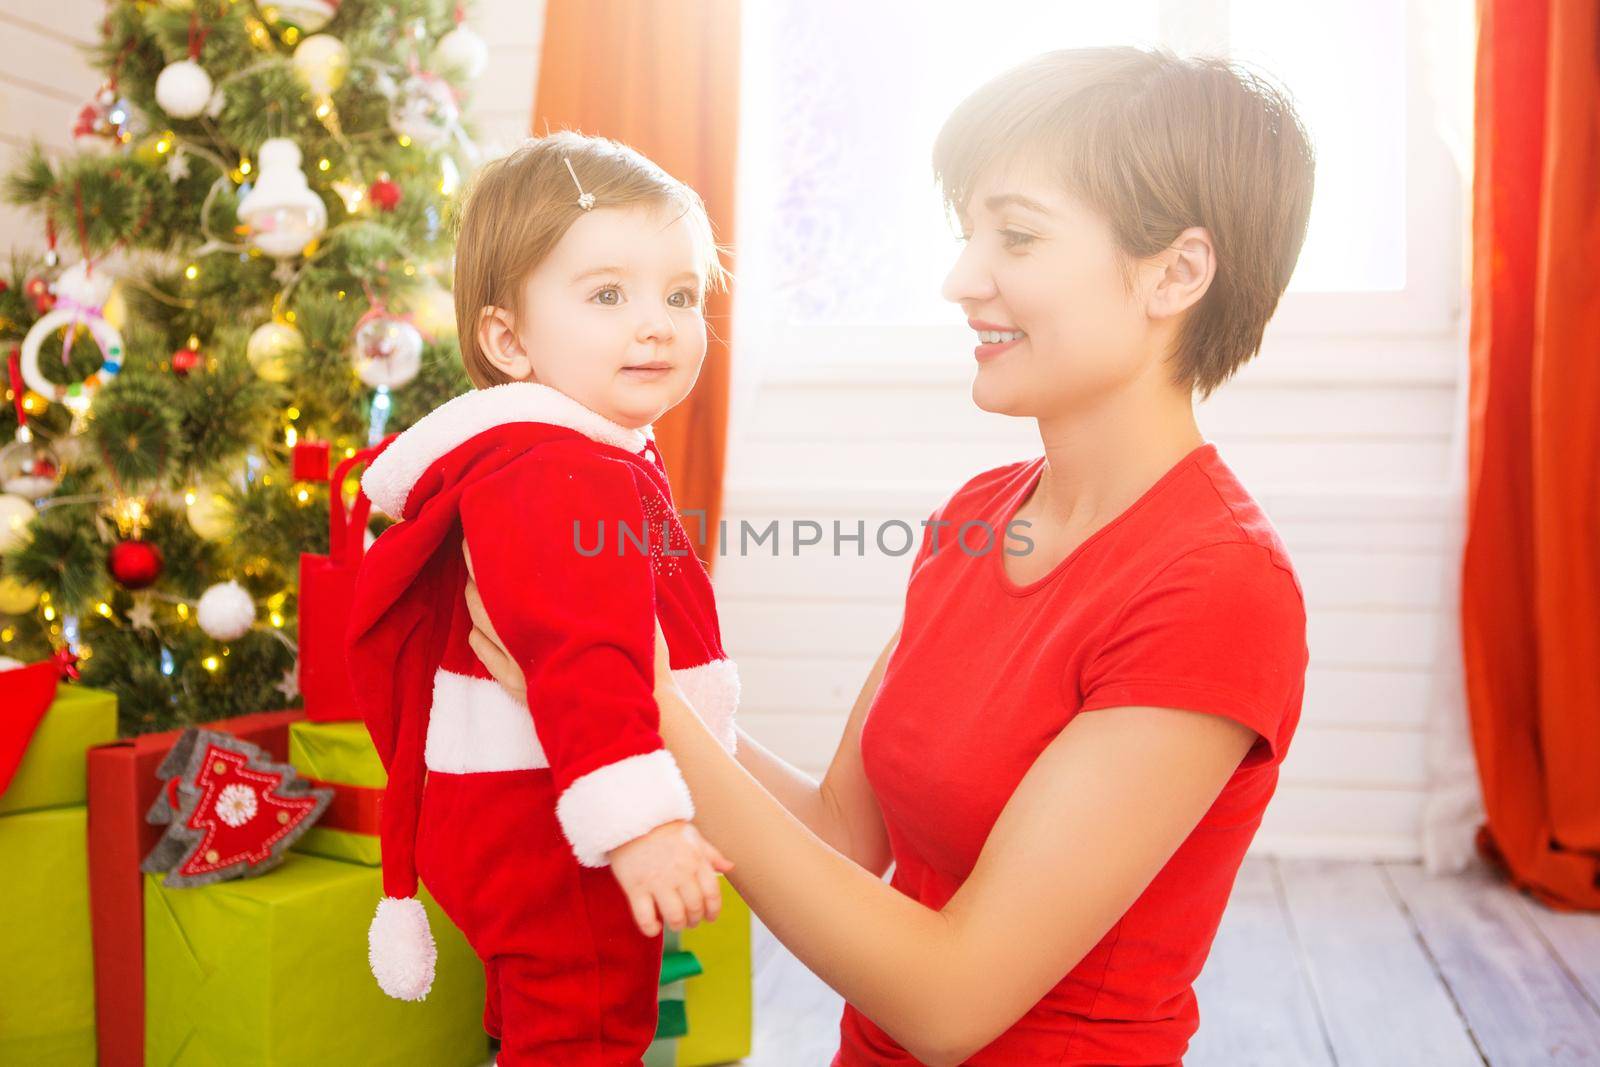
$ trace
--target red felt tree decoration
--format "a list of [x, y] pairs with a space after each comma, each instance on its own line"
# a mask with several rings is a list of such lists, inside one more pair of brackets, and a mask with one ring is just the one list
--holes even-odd
[[261, 874], [281, 863], [288, 848], [316, 822], [333, 798], [332, 789], [311, 787], [291, 766], [272, 762], [260, 748], [227, 734], [190, 727], [177, 742], [156, 773], [167, 783], [146, 817], [149, 822], [169, 827], [140, 867], [147, 872], [166, 872], [165, 886], [184, 887]]

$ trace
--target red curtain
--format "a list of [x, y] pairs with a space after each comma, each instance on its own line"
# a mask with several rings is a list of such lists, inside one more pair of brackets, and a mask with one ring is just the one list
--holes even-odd
[[1473, 238], [1468, 529], [1464, 555], [1462, 619], [1468, 705], [1488, 819], [1479, 843], [1503, 864], [1512, 881], [1553, 906], [1600, 908], [1600, 485], [1600, 292], [1588, 267], [1600, 246], [1600, 6], [1593, 0], [1479, 0]]
[[[633, 146], [699, 192], [705, 202], [719, 245], [732, 246], [738, 116], [740, 13], [738, 0], [548, 0], [532, 127], [535, 134], [565, 128], [613, 138]], [[674, 500], [680, 510], [704, 509], [704, 534], [697, 553], [710, 564], [715, 564], [716, 529], [721, 515], [730, 383], [729, 337], [732, 293], [712, 294], [707, 302], [708, 352], [699, 380], [689, 397], [655, 424], [655, 434], [673, 482]], [[699, 540], [702, 525], [694, 516], [684, 516], [689, 537]]]

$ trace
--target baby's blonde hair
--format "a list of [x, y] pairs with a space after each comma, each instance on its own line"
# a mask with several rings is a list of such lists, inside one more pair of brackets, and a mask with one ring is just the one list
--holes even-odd
[[457, 216], [455, 238], [454, 298], [460, 348], [465, 371], [476, 387], [485, 388], [512, 380], [486, 358], [478, 343], [479, 324], [484, 307], [503, 307], [520, 316], [522, 285], [528, 274], [546, 257], [585, 210], [579, 204], [579, 185], [594, 196], [594, 208], [647, 204], [679, 208], [695, 230], [706, 252], [705, 277], [708, 292], [726, 287], [727, 277], [700, 194], [634, 149], [617, 141], [568, 130], [528, 139], [510, 153], [485, 164], [474, 177]]

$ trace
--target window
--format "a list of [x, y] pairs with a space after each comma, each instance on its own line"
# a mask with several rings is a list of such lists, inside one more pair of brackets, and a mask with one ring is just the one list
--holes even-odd
[[1441, 333], [1453, 328], [1459, 308], [1464, 203], [1460, 145], [1450, 146], [1446, 118], [1460, 120], [1462, 95], [1470, 96], [1469, 4], [1462, 0], [1354, 0], [1338, 5], [1287, 4], [1279, 0], [1128, 0], [1116, 5], [997, 0], [981, 5], [952, 2], [848, 4], [842, 0], [775, 0], [746, 6], [738, 243], [740, 329], [772, 364], [927, 361], [931, 345], [962, 352], [969, 339], [958, 309], [939, 298], [939, 285], [959, 248], [931, 177], [930, 150], [939, 126], [957, 101], [989, 77], [1041, 50], [1104, 44], [1166, 45], [1182, 52], [1224, 52], [1288, 87], [1319, 152], [1316, 191], [1307, 243], [1273, 329], [1291, 334]]

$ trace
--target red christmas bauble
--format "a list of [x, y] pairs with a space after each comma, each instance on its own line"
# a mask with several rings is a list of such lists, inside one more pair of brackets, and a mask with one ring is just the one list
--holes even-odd
[[368, 196], [371, 202], [383, 211], [390, 212], [396, 209], [402, 199], [402, 191], [400, 186], [392, 180], [386, 177], [381, 177], [371, 184], [368, 191]]
[[109, 572], [115, 581], [125, 589], [134, 590], [144, 588], [154, 583], [162, 573], [164, 561], [161, 551], [154, 543], [140, 540], [123, 540], [114, 545], [109, 554], [107, 563]]
[[33, 303], [38, 313], [42, 314], [51, 310], [55, 303], [56, 298], [50, 287], [49, 282], [43, 277], [35, 276], [28, 279], [25, 284], [25, 294]]
[[185, 347], [174, 351], [171, 357], [171, 365], [174, 373], [181, 377], [185, 377], [202, 364], [202, 355], [197, 349]]

